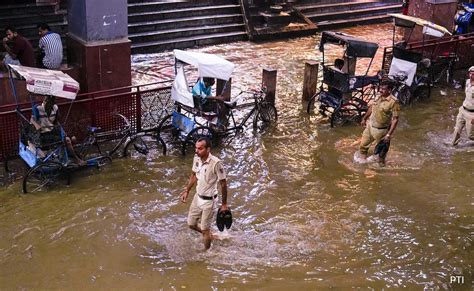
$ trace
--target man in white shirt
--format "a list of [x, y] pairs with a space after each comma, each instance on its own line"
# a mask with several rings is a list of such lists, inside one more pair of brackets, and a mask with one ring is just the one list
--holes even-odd
[[221, 211], [228, 210], [227, 201], [227, 189], [226, 174], [222, 164], [221, 160], [210, 153], [211, 147], [211, 143], [209, 139], [205, 138], [201, 138], [196, 142], [195, 149], [195, 155], [192, 168], [193, 172], [190, 177], [187, 185], [184, 190], [180, 195], [181, 202], [185, 203], [191, 189], [196, 184], [196, 193], [190, 206], [189, 210], [187, 223], [190, 228], [203, 234], [204, 245], [206, 250], [210, 248], [212, 239], [210, 228], [212, 222], [214, 207], [217, 201], [218, 185], [219, 184], [222, 200]]
[[50, 31], [49, 25], [45, 23], [42, 23], [37, 26], [40, 37], [39, 44], [39, 48], [41, 51], [41, 56], [38, 64], [40, 68], [45, 68], [55, 70], [59, 70], [62, 62], [63, 56], [63, 48], [60, 34]]
[[452, 139], [452, 145], [457, 145], [461, 138], [461, 133], [464, 127], [466, 128], [467, 135], [470, 140], [474, 140], [474, 133], [473, 129], [474, 123], [474, 70], [474, 66], [471, 66], [468, 71], [469, 73], [469, 79], [466, 80], [465, 92], [466, 96], [464, 101], [462, 105], [459, 109], [458, 114], [456, 119], [456, 123]]

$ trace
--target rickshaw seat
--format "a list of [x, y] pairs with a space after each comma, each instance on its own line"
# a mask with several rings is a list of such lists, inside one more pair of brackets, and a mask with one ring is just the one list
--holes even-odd
[[349, 81], [351, 77], [350, 75], [334, 69], [328, 66], [323, 66], [323, 83], [340, 91], [343, 93], [346, 93], [351, 92], [350, 85]]
[[231, 109], [235, 108], [237, 104], [237, 101], [225, 101], [223, 102], [226, 107], [226, 108]]
[[325, 105], [330, 107], [335, 108], [339, 107], [342, 101], [342, 97], [337, 96], [326, 91], [321, 91], [320, 100], [321, 103]]

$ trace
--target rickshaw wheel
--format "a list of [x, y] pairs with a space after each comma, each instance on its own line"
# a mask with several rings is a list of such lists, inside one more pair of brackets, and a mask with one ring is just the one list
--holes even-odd
[[403, 86], [397, 90], [395, 96], [399, 101], [402, 105], [407, 105], [411, 103], [412, 99], [412, 94], [407, 86]]
[[314, 109], [315, 103], [318, 99], [319, 101], [320, 92], [317, 92], [311, 97], [307, 105], [307, 106], [306, 110], [308, 114], [311, 114]]
[[161, 153], [165, 156], [167, 149], [165, 142], [157, 134], [149, 133], [143, 134], [138, 134], [131, 138], [127, 143], [124, 148], [123, 152], [123, 156], [134, 158], [138, 158], [144, 156], [147, 158], [152, 158], [157, 156]]
[[334, 111], [331, 116], [331, 124], [330, 122], [331, 127], [341, 126], [345, 124], [349, 121], [353, 119], [356, 119], [359, 115], [358, 109], [354, 106], [353, 108], [347, 108], [343, 106], [341, 107], [340, 107], [335, 110]]
[[211, 142], [214, 147], [217, 143], [217, 137], [216, 133], [212, 128], [205, 126], [199, 126], [190, 131], [184, 140], [182, 146], [182, 154], [185, 155], [186, 153], [187, 148], [190, 146], [194, 147], [194, 146], [198, 139], [203, 137], [208, 138]]
[[180, 132], [177, 128], [173, 126], [172, 121], [173, 116], [174, 115], [170, 114], [164, 117], [159, 123], [157, 129], [156, 128], [157, 135], [160, 139], [161, 140], [166, 142], [167, 143], [177, 139], [180, 133]]
[[162, 133], [166, 133], [167, 132], [171, 133], [171, 135], [175, 137], [178, 136], [179, 132], [172, 124], [172, 114], [168, 114], [170, 115], [166, 115], [160, 122], [157, 128], [158, 135], [161, 136]]
[[431, 87], [428, 85], [423, 85], [418, 87], [417, 87], [413, 95], [418, 100], [425, 100], [429, 98], [431, 93]]
[[253, 123], [253, 127], [256, 128], [261, 128], [273, 124], [277, 121], [277, 111], [274, 105], [269, 102], [263, 102], [259, 107], [254, 117]]
[[29, 170], [26, 174], [23, 180], [23, 193], [31, 193], [45, 191], [49, 187], [55, 183], [58, 178], [63, 172], [63, 167], [60, 163], [51, 161], [47, 161], [38, 164]]

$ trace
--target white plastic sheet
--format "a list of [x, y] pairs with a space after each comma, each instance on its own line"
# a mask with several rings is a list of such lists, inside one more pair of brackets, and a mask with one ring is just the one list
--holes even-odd
[[174, 50], [175, 58], [181, 61], [191, 65], [197, 68], [199, 77], [207, 77], [219, 79], [224, 80], [229, 80], [234, 69], [236, 65], [216, 55], [203, 53], [183, 51], [181, 50]]
[[409, 86], [411, 86], [415, 74], [417, 69], [417, 65], [416, 63], [410, 62], [400, 59], [394, 57], [392, 60], [390, 68], [389, 73], [390, 76], [394, 76], [400, 73], [407, 75], [407, 80], [406, 78], [405, 83]]
[[9, 65], [10, 69], [14, 71], [18, 75], [22, 77], [26, 80], [26, 86], [28, 91], [35, 94], [55, 96], [73, 100], [75, 99], [80, 88], [79, 83], [69, 76], [61, 71], [43, 69], [14, 65]]
[[171, 96], [173, 100], [180, 103], [190, 107], [194, 107], [193, 95], [189, 88], [185, 75], [183, 66], [179, 67], [174, 81], [172, 85], [171, 92]]

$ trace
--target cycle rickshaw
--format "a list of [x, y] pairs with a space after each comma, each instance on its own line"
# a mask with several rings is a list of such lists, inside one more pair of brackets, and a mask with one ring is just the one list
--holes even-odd
[[[429, 40], [425, 40], [426, 36], [433, 38], [438, 38], [451, 34], [446, 28], [416, 17], [399, 14], [389, 14], [394, 19], [393, 34], [392, 40], [393, 46], [384, 48], [383, 64], [382, 66], [389, 78], [395, 81], [396, 85], [392, 93], [399, 100], [401, 104], [406, 105], [416, 100], [429, 98], [431, 94], [431, 87], [435, 84], [444, 80], [449, 84], [452, 80], [452, 75], [455, 64], [458, 58], [455, 52], [450, 47], [446, 48], [438, 46], [428, 45]], [[406, 40], [397, 43], [395, 37], [396, 32], [396, 27], [410, 29]], [[410, 39], [416, 27], [422, 28], [422, 40], [418, 42], [414, 42], [410, 43]], [[427, 48], [430, 48], [430, 52], [425, 50], [425, 43]]]
[[[322, 34], [319, 49], [322, 53], [322, 57], [323, 79], [319, 90], [312, 96], [307, 105], [307, 111], [309, 115], [315, 108], [315, 103], [319, 102], [319, 113], [330, 118], [331, 127], [342, 125], [350, 121], [359, 122], [368, 109], [368, 103], [376, 96], [376, 88], [379, 82], [379, 76], [369, 77], [368, 73], [374, 57], [378, 48], [378, 44], [370, 42], [339, 32], [324, 31]], [[355, 61], [359, 58], [369, 58], [370, 60], [364, 75], [357, 76], [343, 71], [349, 64], [345, 64], [342, 70], [338, 68], [333, 64], [327, 64], [325, 61], [325, 44], [332, 44], [344, 47], [344, 56]]]
[[[277, 121], [277, 112], [275, 107], [272, 103], [265, 101], [266, 91], [262, 89], [250, 92], [253, 100], [245, 104], [237, 105], [237, 101], [221, 101], [214, 111], [205, 111], [195, 102], [187, 80], [187, 75], [192, 75], [192, 72], [185, 72], [185, 67], [190, 66], [197, 70], [197, 79], [212, 78], [226, 81], [221, 93], [222, 95], [234, 70], [234, 64], [216, 55], [203, 53], [174, 50], [175, 60], [175, 70], [176, 76], [172, 86], [171, 96], [175, 103], [173, 113], [162, 119], [158, 127], [158, 135], [165, 140], [174, 140], [181, 144], [181, 151], [184, 156], [189, 145], [193, 147], [196, 141], [202, 137], [207, 137], [215, 144], [222, 137], [232, 132], [243, 130], [247, 121], [253, 116], [253, 127], [263, 128]], [[233, 112], [246, 107], [251, 108], [238, 123]]]
[[[95, 138], [93, 141], [87, 138], [85, 142], [74, 147], [74, 154], [82, 158], [82, 163], [73, 160], [71, 151], [66, 144], [66, 135], [62, 125], [56, 121], [51, 130], [54, 134], [49, 139], [44, 139], [39, 129], [35, 128], [26, 114], [30, 110], [21, 110], [16, 90], [15, 83], [17, 79], [26, 81], [26, 87], [32, 107], [32, 114], [37, 109], [33, 95], [50, 96], [71, 100], [71, 106], [79, 90], [79, 83], [63, 72], [13, 65], [9, 65], [9, 76], [12, 89], [17, 105], [16, 111], [20, 121], [19, 146], [18, 151], [20, 158], [24, 161], [28, 168], [22, 183], [22, 189], [24, 193], [44, 191], [57, 182], [60, 178], [64, 178], [69, 183], [72, 172], [81, 168], [94, 167], [99, 167], [104, 164], [111, 161], [110, 155], [89, 151], [90, 147], [98, 147]], [[90, 127], [88, 137], [99, 136], [98, 128]], [[130, 129], [128, 121], [124, 116], [120, 115], [125, 121], [125, 131]], [[119, 131], [108, 132], [114, 134]]]

